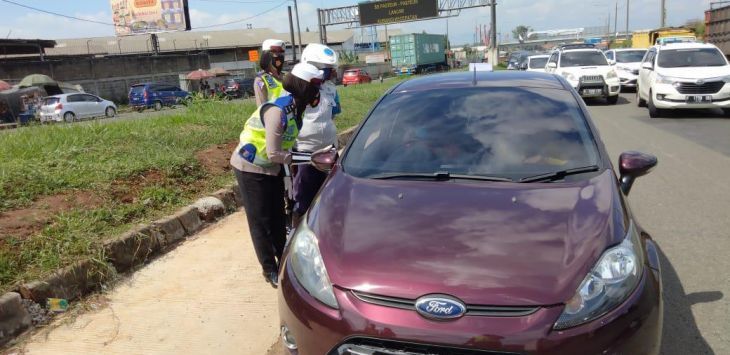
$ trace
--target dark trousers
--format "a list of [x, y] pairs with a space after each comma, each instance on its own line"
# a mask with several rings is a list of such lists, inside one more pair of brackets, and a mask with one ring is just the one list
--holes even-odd
[[234, 168], [233, 170], [237, 179], [245, 210], [250, 233], [255, 251], [264, 272], [277, 272], [286, 242], [286, 222], [284, 206], [284, 198], [285, 194], [283, 177], [239, 171]]
[[307, 211], [317, 193], [326, 179], [328, 175], [311, 165], [300, 165], [294, 179], [293, 185], [294, 201], [294, 212], [301, 216]]

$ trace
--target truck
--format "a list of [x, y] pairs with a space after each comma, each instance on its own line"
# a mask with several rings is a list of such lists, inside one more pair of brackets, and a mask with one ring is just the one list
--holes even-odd
[[433, 34], [421, 34], [413, 33], [394, 36], [390, 36], [389, 41], [391, 64], [394, 73], [398, 75], [402, 74], [406, 75], [424, 73], [435, 71], [448, 70], [448, 66], [446, 54], [446, 36]]
[[649, 48], [654, 45], [659, 44], [660, 39], [664, 39], [664, 42], [672, 41], [673, 42], [691, 42], [696, 41], [695, 33], [694, 29], [686, 27], [666, 27], [658, 29], [634, 31], [632, 35], [632, 48]]
[[[716, 45], [726, 57], [730, 57], [730, 5], [711, 3], [711, 8], [705, 12], [705, 40], [709, 43]], [[722, 5], [717, 7], [713, 5]]]

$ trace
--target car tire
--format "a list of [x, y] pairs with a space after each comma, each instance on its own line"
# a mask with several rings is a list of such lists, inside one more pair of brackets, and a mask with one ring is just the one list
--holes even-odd
[[63, 118], [64, 121], [67, 122], [73, 122], [76, 120], [76, 116], [74, 113], [69, 111], [69, 112], [64, 113]]
[[144, 107], [140, 107], [135, 110], [139, 113], [142, 113], [144, 111]]
[[110, 106], [106, 108], [105, 112], [105, 116], [108, 118], [112, 118], [116, 116], [116, 110], [112, 107]]
[[726, 117], [730, 117], [730, 108], [724, 108], [722, 109], [723, 113], [723, 116]]
[[618, 101], [619, 97], [619, 95], [614, 95], [616, 96], [607, 96], [606, 101], [609, 105], [616, 105]]
[[153, 105], [153, 107], [155, 111], [159, 111], [161, 110], [163, 106], [161, 101], [155, 101]]
[[193, 99], [193, 98], [189, 96], [185, 98], [182, 102], [183, 105], [188, 106], [192, 103]]
[[646, 100], [642, 99], [639, 92], [639, 88], [637, 84], [636, 89], [636, 101], [637, 107], [646, 107], [647, 103], [646, 104]]
[[654, 103], [653, 98], [653, 94], [649, 91], [649, 96], [647, 104], [649, 112], [649, 116], [652, 118], [659, 118], [663, 117], [665, 113], [664, 110], [657, 108]]

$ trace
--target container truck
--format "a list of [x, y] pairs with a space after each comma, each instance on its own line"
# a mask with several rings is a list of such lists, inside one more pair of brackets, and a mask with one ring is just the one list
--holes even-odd
[[718, 4], [718, 7], [714, 7], [715, 4], [711, 3], [711, 8], [705, 12], [705, 40], [709, 43], [716, 45], [723, 53], [726, 57], [730, 57], [730, 5]]
[[651, 30], [644, 30], [634, 31], [632, 35], [632, 48], [648, 48], [659, 43], [657, 41], [663, 38], [668, 40], [670, 38], [674, 41], [678, 41], [687, 42], [696, 40], [695, 33], [693, 29], [685, 27], [667, 27]]
[[446, 55], [446, 38], [444, 35], [424, 34], [418, 34], [414, 33], [394, 36], [389, 37], [390, 46], [391, 62], [392, 68], [395, 74], [404, 74], [408, 75], [433, 71], [448, 70], [448, 65]]

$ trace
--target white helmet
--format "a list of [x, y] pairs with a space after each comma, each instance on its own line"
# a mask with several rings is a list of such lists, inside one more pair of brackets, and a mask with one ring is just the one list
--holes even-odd
[[313, 65], [306, 63], [297, 63], [293, 68], [291, 72], [292, 75], [308, 82], [312, 82], [313, 79], [316, 79], [322, 82], [323, 78], [323, 71], [319, 69]]
[[264, 51], [268, 51], [272, 50], [272, 47], [277, 50], [279, 51], [283, 51], [284, 49], [285, 42], [281, 40], [275, 39], [266, 39], [262, 44], [262, 50]]
[[333, 67], [337, 67], [337, 56], [334, 50], [324, 45], [316, 43], [310, 43], [303, 49], [301, 56], [301, 63], [309, 63], [321, 68]]

